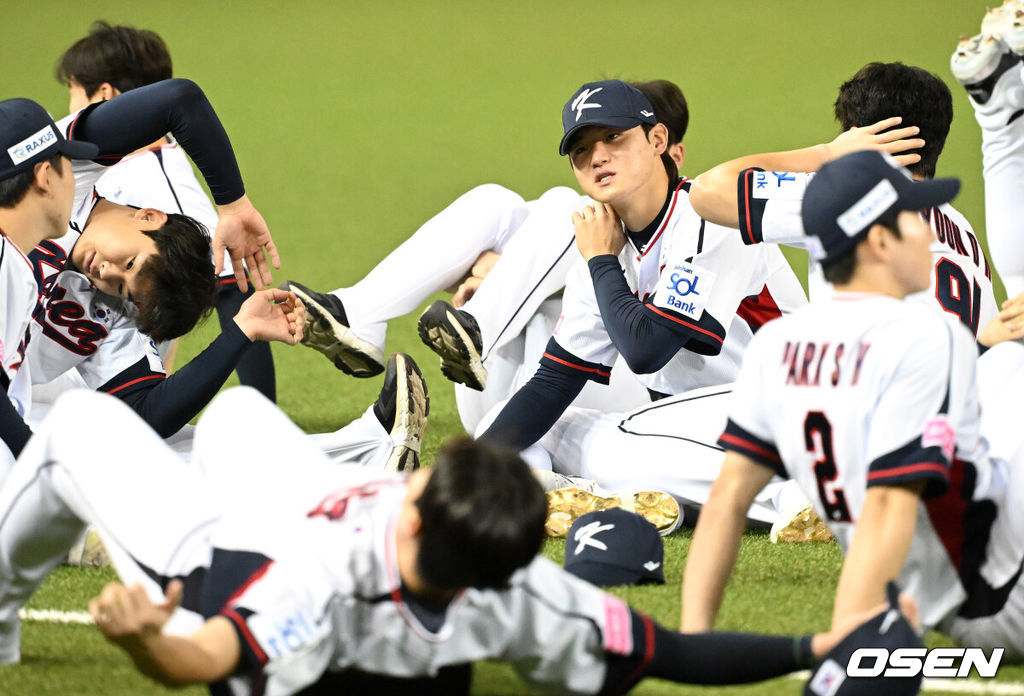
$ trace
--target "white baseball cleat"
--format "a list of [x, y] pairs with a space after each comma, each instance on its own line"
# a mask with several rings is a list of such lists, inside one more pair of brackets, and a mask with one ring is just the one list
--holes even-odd
[[1024, 0], [1005, 0], [1002, 6], [988, 9], [982, 21], [980, 33], [986, 35], [991, 35], [1001, 38], [1008, 47], [1018, 55], [1024, 53]]
[[419, 318], [418, 331], [421, 340], [442, 358], [440, 366], [442, 373], [452, 381], [463, 384], [481, 392], [486, 386], [487, 371], [482, 362], [482, 337], [478, 324], [472, 315], [462, 310], [456, 309], [446, 301], [438, 300], [431, 304]]
[[589, 512], [618, 507], [637, 513], [656, 527], [662, 537], [676, 530], [682, 522], [683, 516], [677, 500], [667, 492], [652, 490], [621, 494], [604, 491], [592, 481], [576, 477], [567, 477], [573, 485], [546, 491], [548, 503], [548, 514], [545, 524], [545, 531], [550, 537], [565, 538], [574, 521]]
[[111, 567], [112, 562], [98, 533], [94, 528], [89, 527], [84, 534], [69, 551], [65, 562], [68, 566]]
[[1001, 128], [1024, 113], [1024, 84], [1021, 77], [1021, 57], [1010, 49], [1004, 41], [996, 35], [980, 35], [962, 39], [951, 59], [951, 69], [955, 77], [964, 87], [974, 108], [976, 120], [982, 128], [991, 129]]
[[375, 415], [389, 433], [393, 443], [393, 450], [385, 466], [385, 471], [413, 471], [419, 468], [421, 446], [429, 412], [429, 401], [426, 384], [418, 367], [410, 356], [397, 352], [388, 360], [383, 387], [373, 407]]
[[328, 293], [318, 293], [297, 282], [288, 281], [280, 287], [296, 294], [306, 307], [306, 316], [301, 343], [325, 355], [339, 370], [358, 378], [368, 378], [379, 374], [385, 370], [383, 350], [359, 337], [351, 330], [343, 305], [338, 297]]

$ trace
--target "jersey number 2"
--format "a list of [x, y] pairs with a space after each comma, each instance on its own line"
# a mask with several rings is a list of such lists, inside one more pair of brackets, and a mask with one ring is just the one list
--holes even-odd
[[807, 414], [804, 425], [805, 444], [807, 451], [819, 456], [813, 467], [817, 485], [818, 494], [829, 520], [840, 522], [850, 522], [851, 518], [843, 490], [838, 487], [831, 487], [831, 493], [827, 490], [826, 485], [835, 481], [838, 475], [834, 457], [831, 425], [824, 413], [819, 411], [812, 411]]

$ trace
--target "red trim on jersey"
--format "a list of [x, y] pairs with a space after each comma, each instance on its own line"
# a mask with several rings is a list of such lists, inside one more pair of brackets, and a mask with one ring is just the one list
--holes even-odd
[[235, 624], [239, 632], [249, 646], [253, 653], [259, 661], [261, 665], [265, 665], [268, 660], [267, 654], [263, 651], [249, 629], [245, 619], [232, 608], [226, 607], [220, 613]]
[[603, 377], [610, 377], [610, 372], [604, 372], [597, 368], [593, 368], [577, 365], [556, 357], [546, 352], [541, 356], [571, 368], [585, 372], [591, 373], [595, 373]]
[[657, 314], [682, 325], [711, 337], [720, 343], [724, 343], [724, 339], [716, 334], [695, 324], [686, 321], [676, 316], [665, 313], [652, 304], [648, 303], [643, 305]]
[[962, 566], [965, 538], [964, 521], [970, 501], [963, 497], [963, 487], [966, 462], [955, 458], [949, 472], [949, 487], [944, 495], [924, 501], [931, 523], [958, 572]]
[[743, 203], [745, 212], [746, 224], [744, 231], [746, 234], [750, 244], [756, 243], [752, 233], [752, 224], [750, 212], [750, 205], [749, 203], [751, 194], [750, 189], [750, 181], [753, 177], [753, 172], [744, 172], [744, 199]]
[[782, 316], [782, 313], [771, 295], [769, 288], [765, 285], [760, 293], [754, 298], [744, 298], [737, 310], [737, 315], [746, 322], [755, 333], [765, 324]]
[[225, 603], [225, 606], [229, 605], [246, 591], [250, 586], [263, 577], [274, 562], [273, 560], [267, 560], [264, 564], [251, 575], [228, 599]]
[[152, 375], [143, 377], [132, 380], [105, 393], [114, 394], [124, 389], [140, 382], [156, 379], [165, 379], [167, 375]]
[[674, 190], [672, 202], [663, 220], [660, 228], [652, 238], [648, 242], [646, 246], [646, 250], [641, 254], [637, 256], [638, 262], [654, 248], [655, 244], [666, 229], [675, 207], [678, 200], [679, 192], [686, 179], [681, 179]]
[[722, 433], [718, 439], [734, 445], [738, 447], [752, 451], [768, 459], [781, 463], [780, 455], [777, 452], [769, 450], [757, 444], [750, 441], [728, 433]]
[[938, 462], [922, 462], [893, 468], [870, 472], [867, 477], [867, 481], [903, 476], [909, 474], [927, 471], [933, 471], [941, 473], [945, 478], [947, 474], [947, 468], [945, 464]]

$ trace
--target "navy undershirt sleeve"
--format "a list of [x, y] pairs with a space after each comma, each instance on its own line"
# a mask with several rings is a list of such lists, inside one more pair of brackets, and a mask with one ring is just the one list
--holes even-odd
[[682, 327], [677, 328], [661, 323], [629, 289], [617, 257], [609, 254], [592, 257], [588, 263], [602, 319], [611, 340], [632, 371], [638, 374], [650, 374], [662, 368], [684, 346], [691, 334]]
[[234, 369], [239, 359], [252, 343], [233, 320], [206, 349], [187, 364], [165, 379], [150, 387], [153, 382], [146, 382], [145, 387], [126, 394], [117, 393], [127, 403], [162, 437], [170, 437], [200, 412], [212, 399]]
[[556, 370], [542, 363], [535, 374], [510, 400], [480, 439], [519, 450], [525, 449], [541, 438], [554, 424], [585, 386], [588, 378], [583, 374], [576, 375]]
[[124, 156], [161, 138], [169, 131], [201, 171], [217, 204], [222, 205], [235, 201], [246, 193], [228, 136], [204, 93], [193, 81], [185, 79], [170, 79], [128, 91], [113, 99], [82, 111], [69, 128], [68, 138], [95, 143], [101, 149], [97, 162], [113, 164]]
[[16, 409], [6, 393], [0, 393], [0, 437], [15, 457], [19, 455], [32, 434], [30, 429]]

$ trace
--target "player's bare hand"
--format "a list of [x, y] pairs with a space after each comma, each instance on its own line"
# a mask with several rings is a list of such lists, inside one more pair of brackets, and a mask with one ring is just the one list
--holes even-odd
[[878, 150], [892, 155], [897, 162], [904, 167], [921, 161], [921, 155], [907, 151], [923, 148], [925, 141], [917, 136], [920, 130], [917, 126], [908, 126], [897, 128], [902, 121], [902, 117], [891, 117], [867, 126], [852, 128], [842, 133], [826, 146], [828, 150], [828, 159], [832, 160], [854, 151], [863, 150]]
[[150, 638], [159, 635], [163, 627], [181, 601], [183, 586], [180, 580], [173, 580], [168, 585], [164, 601], [158, 604], [152, 601], [143, 587], [138, 584], [129, 587], [116, 583], [109, 583], [99, 596], [90, 601], [88, 609], [97, 626], [106, 638], [128, 649], [134, 645], [140, 645]]
[[487, 250], [480, 255], [472, 267], [470, 272], [471, 276], [481, 279], [485, 278], [491, 271], [501, 257], [501, 255], [491, 250]]
[[1005, 341], [1016, 340], [1024, 338], [1024, 292], [1003, 302], [1000, 313], [981, 329], [977, 338], [978, 342], [987, 347], [991, 347]]
[[471, 299], [483, 281], [483, 278], [474, 275], [469, 277], [459, 285], [452, 297], [452, 305], [457, 308], [461, 308], [467, 302]]
[[225, 250], [231, 259], [238, 286], [242, 292], [247, 292], [248, 288], [243, 260], [247, 266], [254, 286], [260, 290], [272, 284], [272, 275], [267, 258], [268, 253], [273, 268], [280, 268], [280, 259], [265, 220], [245, 195], [230, 204], [218, 206], [219, 219], [212, 243], [216, 273], [220, 273], [224, 265]]
[[297, 344], [302, 338], [306, 312], [305, 306], [294, 293], [280, 289], [269, 289], [256, 292], [244, 302], [234, 318], [235, 322], [250, 340], [278, 341], [291, 345]]
[[608, 204], [596, 202], [591, 206], [585, 206], [582, 211], [572, 213], [576, 243], [581, 254], [588, 261], [595, 256], [609, 254], [617, 256], [625, 244], [626, 240], [621, 221], [614, 209]]

